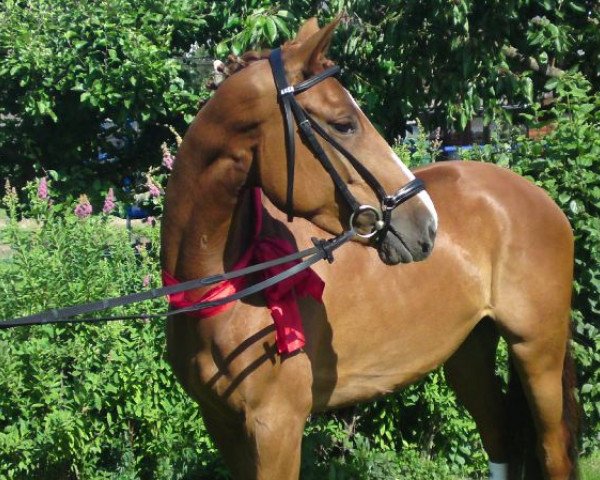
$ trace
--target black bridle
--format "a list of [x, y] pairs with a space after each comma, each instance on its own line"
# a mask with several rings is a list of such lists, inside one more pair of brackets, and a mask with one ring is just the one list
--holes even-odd
[[[288, 84], [283, 63], [281, 49], [277, 48], [271, 52], [269, 59], [283, 116], [287, 163], [287, 182], [286, 212], [290, 222], [293, 217], [293, 199], [295, 160], [295, 151], [294, 118], [297, 125], [300, 136], [329, 175], [352, 212], [349, 221], [350, 229], [355, 230], [355, 222], [360, 215], [369, 211], [377, 218], [370, 233], [364, 234], [354, 231], [357, 235], [368, 238], [390, 229], [392, 211], [397, 207], [425, 189], [423, 181], [416, 178], [397, 190], [393, 195], [388, 195], [383, 187], [368, 169], [335, 139], [300, 106], [294, 95], [304, 92], [324, 80], [340, 74], [340, 66], [334, 66], [293, 86]], [[340, 176], [316, 137], [315, 132], [344, 156], [375, 193], [380, 203], [380, 209], [367, 205], [361, 205], [356, 199]]]
[[[327, 78], [338, 74], [340, 70], [336, 65], [294, 86], [289, 86], [286, 79], [280, 49], [272, 50], [270, 61], [283, 113], [286, 148], [288, 185], [286, 210], [289, 218], [293, 218], [293, 195], [295, 155], [293, 120], [297, 122], [301, 136], [332, 179], [337, 188], [351, 209], [350, 228], [339, 235], [329, 240], [313, 239], [313, 247], [273, 260], [242, 269], [169, 286], [83, 304], [48, 311], [0, 322], [0, 329], [31, 325], [62, 323], [95, 323], [104, 321], [146, 319], [171, 316], [218, 306], [253, 295], [292, 276], [322, 260], [333, 261], [333, 251], [357, 235], [367, 238], [391, 229], [391, 212], [399, 205], [416, 195], [425, 188], [421, 180], [415, 178], [392, 195], [388, 195], [373, 175], [349, 152], [325, 131], [297, 102], [294, 95], [303, 92]], [[161, 313], [94, 317], [80, 317], [87, 314], [203, 287], [302, 259], [301, 262], [272, 277], [250, 286], [227, 297]], [[381, 204], [381, 210], [369, 205], [362, 205], [356, 200], [319, 143], [314, 131], [346, 157], [376, 194]], [[355, 231], [355, 219], [364, 212], [372, 212], [377, 219], [371, 232], [364, 234]]]

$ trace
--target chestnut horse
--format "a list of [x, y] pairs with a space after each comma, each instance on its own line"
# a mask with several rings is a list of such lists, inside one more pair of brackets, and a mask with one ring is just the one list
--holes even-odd
[[[567, 218], [542, 190], [508, 170], [484, 163], [448, 162], [424, 167], [415, 172], [428, 188], [394, 210], [391, 220], [399, 235], [388, 233], [376, 241], [356, 240], [337, 250], [334, 264], [320, 263], [313, 268], [326, 284], [322, 304], [310, 297], [297, 298], [307, 339], [305, 347], [294, 354], [277, 355], [273, 320], [261, 293], [234, 303], [230, 309], [204, 319], [180, 314], [167, 325], [168, 358], [180, 383], [200, 406], [207, 427], [235, 479], [291, 480], [299, 477], [302, 434], [308, 415], [377, 398], [419, 379], [442, 364], [457, 396], [473, 416], [490, 460], [491, 478], [538, 478], [564, 480], [576, 477], [574, 405], [571, 365], [568, 350], [574, 239]], [[162, 268], [180, 282], [231, 270], [251, 241], [254, 218], [250, 187], [261, 187], [265, 195], [260, 236], [282, 238], [304, 249], [313, 237], [339, 233], [349, 226], [349, 211], [332, 180], [298, 136], [296, 140], [293, 223], [285, 223], [287, 173], [283, 119], [269, 61], [258, 56], [226, 79], [190, 125], [181, 146], [167, 190], [162, 236]], [[337, 142], [359, 159], [389, 193], [414, 178], [372, 126], [347, 91], [332, 77], [296, 96], [299, 103]], [[311, 78], [332, 64], [323, 56], [338, 20], [322, 28], [311, 18], [281, 50], [289, 84]], [[374, 193], [336, 148], [321, 142], [347, 187], [360, 202], [374, 204]], [[495, 351], [500, 336], [506, 340], [515, 372], [506, 397], [495, 374]], [[531, 438], [520, 436], [517, 444], [511, 419], [521, 426], [532, 423]], [[192, 296], [199, 299], [207, 290], [198, 289]], [[521, 417], [514, 412], [522, 402]]]

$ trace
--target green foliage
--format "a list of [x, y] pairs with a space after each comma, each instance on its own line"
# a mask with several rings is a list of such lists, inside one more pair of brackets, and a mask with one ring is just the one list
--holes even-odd
[[[205, 431], [197, 408], [178, 385], [164, 359], [165, 337], [162, 324], [139, 321], [92, 326], [76, 325], [31, 327], [0, 331], [0, 479], [42, 478], [130, 479], [147, 478], [193, 478], [199, 470], [216, 479], [219, 471], [214, 448]], [[18, 204], [13, 190], [9, 188], [4, 202], [8, 209], [8, 224], [2, 231], [2, 242], [11, 246], [11, 256], [0, 263], [0, 318], [32, 313], [47, 308], [129, 293], [160, 282], [156, 256], [157, 230], [148, 228], [140, 233], [150, 242], [132, 247], [125, 228], [116, 228], [107, 216], [76, 217], [72, 212], [73, 205], [59, 209], [32, 194], [27, 209], [37, 213], [38, 221], [25, 228], [17, 223]], [[120, 313], [159, 311], [167, 306], [162, 300], [120, 309]]]
[[581, 463], [581, 476], [582, 480], [600, 480], [600, 453], [597, 452], [588, 458], [584, 459]]
[[[77, 195], [91, 187], [95, 213], [110, 183], [94, 164], [69, 168], [94, 155], [99, 145], [97, 124], [108, 115], [120, 122], [136, 117], [143, 126], [140, 134], [118, 127], [138, 146], [155, 134], [153, 123], [161, 123], [161, 133], [146, 146], [132, 148], [129, 159], [151, 150], [168, 137], [164, 122], [176, 123], [192, 112], [202, 94], [202, 58], [210, 51], [240, 50], [282, 41], [319, 2], [232, 1], [211, 3], [183, 0], [131, 2], [9, 1], [0, 4], [0, 115], [17, 114], [0, 130], [0, 156], [17, 160], [8, 170], [22, 173], [36, 162], [45, 166], [51, 202], [38, 196], [38, 182], [26, 186], [27, 205], [21, 205], [10, 187], [4, 201], [9, 216], [0, 241], [11, 246], [9, 258], [0, 261], [0, 319], [140, 289], [145, 279], [158, 285], [156, 229], [139, 231], [151, 242], [133, 249], [128, 234], [104, 214], [81, 219], [73, 215]], [[437, 100], [440, 113], [462, 123], [481, 105], [493, 111], [500, 96], [529, 103], [543, 87], [555, 91], [560, 100], [548, 112], [534, 105], [525, 118], [533, 126], [551, 123], [554, 129], [540, 141], [513, 135], [509, 128], [497, 134], [492, 145], [463, 152], [463, 157], [494, 162], [525, 175], [548, 191], [569, 217], [576, 235], [575, 346], [586, 425], [582, 444], [585, 454], [599, 448], [600, 429], [600, 175], [600, 103], [595, 76], [598, 63], [589, 61], [599, 51], [598, 7], [595, 3], [539, 1], [491, 2], [483, 13], [480, 2], [410, 4], [396, 0], [379, 6], [358, 0], [329, 2], [328, 17], [344, 4], [351, 16], [341, 30], [334, 53], [354, 76], [346, 78], [365, 106], [393, 136], [402, 128], [397, 118], [414, 115]], [[158, 323], [136, 323], [92, 326], [36, 327], [0, 332], [0, 478], [222, 478], [227, 478], [194, 406], [177, 384], [164, 360], [164, 331]], [[444, 382], [442, 371], [435, 371], [421, 384], [349, 412], [319, 416], [307, 426], [303, 451], [303, 478], [451, 478], [455, 475], [474, 477], [485, 472], [485, 459], [475, 427]], [[415, 140], [398, 142], [396, 149], [403, 162], [414, 166], [437, 160], [439, 144], [422, 134]], [[544, 66], [578, 67], [587, 77], [571, 73], [549, 81], [541, 73], [522, 68], [501, 47], [512, 46]], [[153, 168], [143, 180], [136, 200], [160, 211], [162, 198], [148, 195], [147, 180], [162, 185], [167, 171]], [[128, 313], [164, 308], [159, 301], [119, 310]], [[59, 198], [52, 190], [64, 182], [73, 193]], [[24, 226], [16, 221], [24, 214], [36, 220]], [[188, 48], [196, 40], [203, 46]]]
[[236, 11], [231, 4], [223, 3], [221, 7], [225, 10], [219, 13], [227, 18], [225, 25], [226, 30], [233, 29], [236, 33], [223, 39], [216, 47], [215, 53], [219, 56], [224, 57], [231, 53], [239, 55], [252, 48], [257, 49], [262, 48], [266, 45], [273, 46], [284, 41], [292, 36], [289, 26], [289, 22], [294, 21], [295, 17], [287, 10], [280, 9], [269, 1], [251, 2], [255, 7], [249, 10], [244, 9]]
[[[396, 0], [374, 4], [367, 0], [279, 0], [229, 0], [215, 3], [202, 0], [103, 0], [99, 2], [80, 2], [73, 0], [5, 0], [0, 5], [0, 175], [9, 175], [20, 185], [40, 168], [53, 169], [72, 182], [85, 183], [100, 176], [119, 184], [122, 177], [153, 162], [156, 148], [166, 137], [165, 122], [182, 129], [196, 112], [198, 101], [208, 96], [204, 84], [211, 70], [210, 60], [251, 48], [272, 47], [290, 38], [302, 20], [317, 14], [324, 23], [343, 9], [347, 14], [332, 45], [332, 55], [345, 68], [345, 82], [389, 139], [404, 133], [404, 122], [432, 110], [426, 117], [432, 125], [452, 124], [462, 126], [482, 107], [488, 120], [497, 115], [507, 115], [499, 106], [504, 102], [531, 103], [541, 94], [548, 75], [571, 69], [582, 70], [597, 91], [600, 81], [597, 58], [600, 47], [600, 5], [588, 0], [454, 1], [430, 0], [423, 2]], [[99, 126], [108, 117], [116, 123], [117, 136], [125, 140], [126, 146], [115, 149]], [[120, 164], [101, 165], [95, 161], [100, 151], [119, 157]], [[131, 128], [131, 121], [136, 121], [140, 128]]]
[[550, 113], [556, 128], [545, 137], [541, 148], [531, 141], [523, 143], [516, 157], [517, 171], [531, 177], [551, 194], [567, 215], [574, 230], [576, 253], [573, 316], [577, 338], [586, 339], [584, 343], [578, 344], [575, 352], [581, 368], [581, 396], [584, 406], [588, 431], [583, 445], [586, 450], [597, 448], [600, 433], [600, 338], [600, 174], [600, 94], [590, 95], [590, 86], [580, 75], [560, 79], [555, 87], [560, 100]]
[[[382, 479], [422, 480], [428, 477], [443, 480], [458, 480], [459, 476], [453, 475], [451, 466], [444, 461], [441, 455], [436, 459], [431, 459], [413, 447], [407, 445], [401, 450], [395, 451], [388, 448], [378, 448], [373, 446], [369, 436], [353, 430], [343, 418], [337, 414], [330, 414], [310, 422], [306, 430], [303, 445], [301, 479], [306, 480], [319, 480], [325, 478], [336, 480]], [[354, 410], [354, 420], [358, 419], [357, 410]], [[480, 478], [480, 474], [469, 478]]]
[[596, 57], [600, 49], [600, 7], [597, 2], [539, 0], [482, 2], [476, 0], [411, 2], [396, 0], [374, 5], [367, 0], [352, 0], [347, 2], [334, 2], [336, 6], [343, 3], [351, 18], [333, 46], [348, 74], [346, 82], [390, 137], [403, 133], [403, 120], [419, 117], [431, 109], [427, 116], [433, 125], [453, 124], [462, 128], [479, 109], [483, 109], [487, 119], [509, 115], [499, 107], [505, 102], [530, 104], [541, 94], [548, 75], [559, 75], [562, 70], [583, 69], [597, 90], [600, 85]]
[[[163, 123], [181, 124], [184, 118], [189, 121], [196, 112], [199, 99], [206, 94], [203, 85], [189, 75], [186, 66], [196, 51], [189, 46], [208, 29], [205, 19], [209, 12], [207, 2], [195, 0], [147, 0], [136, 2], [121, 0], [104, 0], [100, 2], [82, 2], [71, 0], [31, 0], [26, 2], [9, 0], [0, 3], [0, 114], [4, 125], [0, 132], [0, 154], [4, 160], [4, 168], [13, 175], [20, 173], [31, 176], [33, 163], [68, 174], [73, 166], [88, 179], [99, 171], [110, 177], [111, 166], [103, 167], [95, 162], [99, 150], [114, 151], [99, 126], [108, 117], [121, 127], [117, 137], [128, 141], [128, 147], [118, 151], [122, 161], [131, 164], [142, 162], [149, 151], [145, 143], [154, 149], [155, 136], [164, 137], [168, 132], [157, 127]], [[137, 129], [128, 127], [133, 119], [140, 125]]]

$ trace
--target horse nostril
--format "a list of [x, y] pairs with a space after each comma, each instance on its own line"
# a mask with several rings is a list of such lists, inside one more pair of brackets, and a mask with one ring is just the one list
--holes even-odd
[[430, 252], [433, 244], [434, 243], [427, 241], [421, 243], [422, 253], [426, 254]]
[[428, 227], [424, 236], [423, 240], [419, 243], [421, 247], [423, 254], [428, 254], [432, 251], [435, 240], [436, 234], [436, 228], [432, 221]]

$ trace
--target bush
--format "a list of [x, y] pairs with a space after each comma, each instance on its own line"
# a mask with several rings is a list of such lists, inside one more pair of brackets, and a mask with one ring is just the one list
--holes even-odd
[[[581, 453], [588, 456], [600, 447], [600, 268], [600, 149], [600, 94], [592, 93], [588, 82], [580, 74], [568, 74], [546, 86], [554, 90], [558, 99], [551, 109], [545, 111], [534, 105], [531, 112], [523, 116], [533, 126], [553, 124], [548, 135], [540, 139], [530, 139], [516, 132], [508, 125], [500, 129], [492, 144], [462, 151], [463, 159], [493, 162], [517, 172], [544, 188], [565, 212], [575, 232], [575, 270], [573, 312], [573, 345], [579, 377], [579, 398], [584, 412]], [[472, 477], [486, 471], [486, 460], [474, 423], [463, 408], [456, 403], [455, 396], [445, 382], [442, 370], [438, 370], [419, 383], [374, 403], [356, 407], [351, 411], [356, 432], [368, 438], [375, 449], [372, 455], [373, 461], [388, 450], [416, 451], [425, 458], [446, 459], [449, 472]], [[421, 134], [418, 138], [396, 145], [396, 152], [406, 164], [416, 166], [438, 160], [440, 142]], [[507, 374], [506, 350], [503, 342], [499, 348], [498, 374], [506, 380]], [[444, 478], [440, 472], [435, 478]]]
[[167, 133], [163, 126], [166, 122], [184, 130], [200, 99], [206, 98], [205, 80], [211, 68], [211, 60], [252, 48], [277, 46], [292, 35], [302, 19], [318, 14], [323, 24], [343, 8], [347, 11], [331, 53], [346, 70], [345, 82], [390, 139], [404, 132], [405, 120], [420, 116], [424, 110], [435, 109], [429, 119], [437, 122], [464, 126], [481, 107], [489, 118], [507, 113], [500, 105], [507, 98], [513, 103], [531, 103], [539, 94], [547, 73], [577, 68], [584, 72], [598, 90], [597, 54], [600, 47], [600, 7], [596, 2], [572, 0], [560, 3], [534, 0], [507, 3], [469, 0], [431, 0], [425, 5], [404, 0], [381, 2], [374, 8], [369, 0], [281, 0], [230, 0], [214, 2], [203, 0], [105, 0], [101, 2], [68, 0], [5, 0], [0, 3], [0, 154], [0, 177], [9, 176], [20, 186], [40, 168], [56, 170], [70, 182], [87, 183], [99, 176], [120, 184], [121, 178], [147, 166]]
[[100, 177], [118, 186], [124, 177], [144, 169], [156, 159], [157, 147], [170, 135], [164, 124], [174, 125], [182, 131], [197, 113], [199, 101], [208, 97], [206, 83], [212, 72], [212, 59], [216, 52], [223, 57], [232, 49], [237, 52], [251, 44], [270, 44], [290, 35], [287, 24], [295, 19], [288, 11], [269, 6], [269, 2], [249, 2], [248, 6], [198, 0], [108, 0], [100, 2], [82, 2], [74, 0], [8, 0], [0, 3], [0, 148], [0, 177], [9, 176], [20, 186], [41, 169], [58, 171], [70, 192]]
[[[165, 338], [162, 322], [138, 322], [86, 325], [42, 326], [0, 331], [0, 479], [47, 478], [125, 479], [154, 478], [159, 479], [192, 478], [200, 470], [213, 479], [220, 468], [215, 462], [215, 450], [205, 431], [197, 408], [177, 384], [164, 358]], [[157, 258], [157, 229], [146, 228], [139, 232], [148, 241], [132, 245], [124, 228], [117, 228], [107, 215], [75, 216], [73, 204], [60, 209], [33, 194], [27, 207], [38, 218], [26, 228], [18, 224], [15, 192], [9, 187], [4, 200], [9, 209], [8, 225], [2, 230], [2, 241], [11, 246], [11, 256], [0, 263], [0, 319], [28, 314], [47, 308], [129, 293], [160, 282]], [[164, 301], [158, 300], [117, 310], [121, 313], [159, 311], [167, 306]]]
[[570, 74], [548, 83], [547, 87], [555, 90], [558, 100], [550, 110], [544, 111], [535, 106], [530, 114], [523, 115], [533, 125], [551, 125], [550, 132], [540, 140], [518, 136], [514, 139], [499, 139], [492, 145], [466, 152], [465, 158], [479, 158], [501, 164], [530, 179], [549, 193], [568, 217], [575, 233], [575, 273], [573, 307], [572, 314], [574, 330], [574, 350], [578, 366], [580, 389], [580, 398], [585, 414], [585, 429], [582, 446], [584, 452], [588, 453], [600, 447], [600, 203], [600, 101], [600, 94], [592, 92], [588, 81], [579, 74]]
[[[165, 338], [160, 323], [131, 322], [91, 326], [46, 326], [0, 331], [0, 478], [84, 478], [93, 480], [109, 478], [228, 478], [194, 405], [177, 384], [163, 358]], [[9, 185], [3, 202], [8, 211], [8, 225], [2, 229], [2, 242], [11, 245], [11, 255], [0, 263], [0, 319], [98, 298], [129, 293], [159, 282], [156, 229], [147, 227], [135, 233], [148, 241], [132, 244], [125, 228], [116, 228], [107, 214], [87, 215], [86, 199], [59, 199], [53, 191], [53, 177], [27, 185], [28, 205], [19, 205], [15, 192]], [[462, 156], [494, 162], [514, 169], [544, 187], [565, 210], [575, 230], [577, 259], [573, 316], [576, 336], [574, 344], [580, 378], [580, 399], [587, 417], [582, 446], [584, 454], [598, 449], [600, 430], [600, 360], [598, 259], [600, 255], [600, 177], [600, 97], [589, 93], [587, 82], [577, 75], [565, 77], [553, 86], [561, 98], [549, 112], [533, 108], [529, 121], [553, 121], [555, 130], [541, 140], [510, 136], [497, 138], [492, 145], [466, 152]], [[418, 384], [376, 402], [316, 417], [307, 426], [303, 448], [303, 478], [365, 479], [370, 478], [480, 478], [486, 471], [486, 461], [474, 424], [456, 401], [439, 370]], [[439, 146], [423, 137], [396, 146], [400, 157], [409, 164], [428, 163], [437, 157]], [[159, 300], [118, 310], [123, 313], [160, 311], [166, 304]], [[167, 173], [154, 169], [150, 173], [157, 185], [165, 180]], [[160, 199], [144, 197], [160, 210]], [[16, 222], [23, 215], [34, 219], [25, 224]], [[505, 363], [501, 363], [499, 373], [506, 375]], [[92, 201], [95, 213], [101, 206]]]
[[84, 183], [99, 173], [118, 184], [121, 179], [114, 174], [114, 159], [118, 156], [120, 174], [125, 175], [146, 164], [168, 132], [162, 125], [166, 123], [181, 125], [196, 113], [198, 101], [207, 93], [203, 83], [207, 72], [198, 69], [198, 62], [207, 51], [192, 46], [197, 36], [206, 34], [209, 4], [200, 0], [164, 0], [83, 2], [72, 0], [33, 0], [26, 2], [9, 0], [0, 4], [0, 108], [0, 153], [6, 160], [0, 172], [19, 179], [32, 177], [34, 165], [61, 171], [61, 175], [84, 176]]

